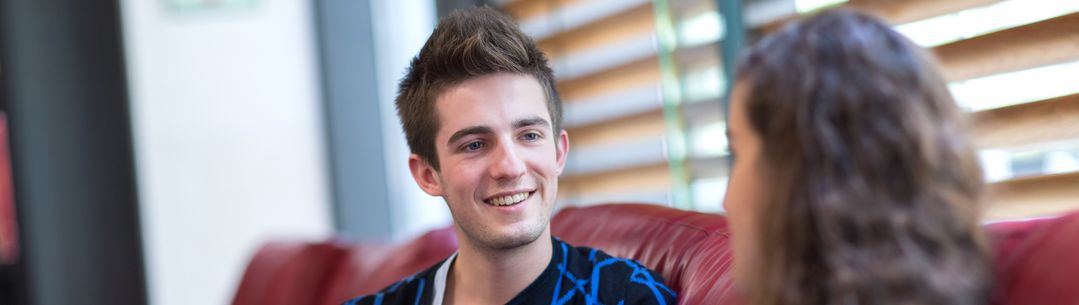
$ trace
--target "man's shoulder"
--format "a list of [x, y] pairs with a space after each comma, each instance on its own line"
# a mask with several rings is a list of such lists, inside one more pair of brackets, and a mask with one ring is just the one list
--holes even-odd
[[410, 305], [417, 304], [428, 304], [430, 299], [431, 287], [436, 269], [445, 261], [438, 263], [426, 270], [403, 279], [388, 286], [376, 293], [362, 296], [351, 299], [341, 305], [385, 305], [406, 304]]
[[663, 277], [658, 273], [637, 261], [633, 259], [613, 256], [601, 250], [594, 248], [570, 245], [560, 241], [562, 247], [567, 254], [565, 261], [564, 270], [574, 270], [571, 272], [587, 277], [580, 280], [588, 280], [598, 291], [593, 292], [603, 295], [615, 296], [626, 304], [674, 304], [677, 293], [667, 286]]

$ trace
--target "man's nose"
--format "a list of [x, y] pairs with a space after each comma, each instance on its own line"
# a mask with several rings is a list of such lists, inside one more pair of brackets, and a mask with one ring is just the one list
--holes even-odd
[[503, 142], [496, 147], [493, 163], [490, 169], [491, 177], [497, 180], [514, 180], [525, 174], [526, 170], [526, 166], [524, 162], [520, 157], [512, 142]]

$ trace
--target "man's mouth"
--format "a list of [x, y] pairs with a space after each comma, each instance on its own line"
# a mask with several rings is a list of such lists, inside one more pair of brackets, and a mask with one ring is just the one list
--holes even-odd
[[531, 191], [527, 192], [523, 192], [514, 194], [493, 197], [488, 199], [484, 200], [484, 202], [490, 205], [497, 206], [512, 206], [520, 203], [524, 201], [530, 197], [536, 191]]

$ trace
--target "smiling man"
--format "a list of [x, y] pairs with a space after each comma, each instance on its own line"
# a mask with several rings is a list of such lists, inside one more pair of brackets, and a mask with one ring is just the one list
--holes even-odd
[[488, 7], [453, 12], [441, 21], [401, 81], [396, 103], [411, 151], [409, 165], [415, 181], [428, 194], [443, 197], [452, 214], [459, 245], [458, 252], [426, 270], [395, 283], [376, 294], [349, 300], [347, 304], [674, 304], [675, 292], [666, 287], [661, 276], [632, 260], [612, 257], [595, 249], [571, 246], [551, 236], [549, 225], [557, 196], [558, 177], [565, 165], [569, 144], [568, 134], [561, 128], [561, 103], [547, 59], [531, 39], [524, 35], [508, 17]]

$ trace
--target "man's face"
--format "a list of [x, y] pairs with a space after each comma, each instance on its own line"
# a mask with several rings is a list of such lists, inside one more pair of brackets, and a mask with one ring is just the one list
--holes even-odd
[[441, 166], [438, 172], [414, 153], [410, 158], [410, 165], [415, 179], [427, 193], [445, 198], [458, 229], [472, 245], [489, 249], [508, 249], [531, 243], [547, 232], [557, 192], [557, 178], [564, 167], [569, 138], [563, 130], [554, 131], [543, 90], [536, 78], [526, 75], [499, 73], [474, 78], [449, 88], [440, 95], [436, 102], [440, 126], [435, 137], [437, 156]]

